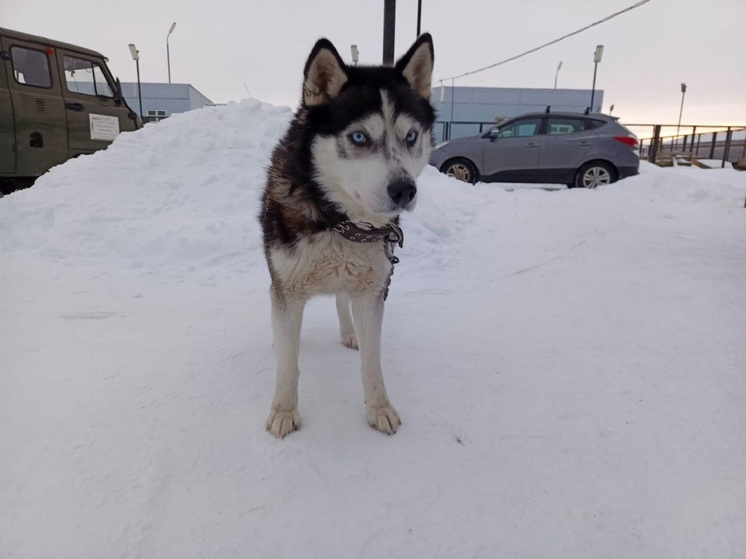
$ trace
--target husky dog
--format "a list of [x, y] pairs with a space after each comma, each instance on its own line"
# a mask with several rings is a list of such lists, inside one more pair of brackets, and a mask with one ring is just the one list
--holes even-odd
[[398, 215], [414, 208], [417, 197], [416, 178], [429, 161], [435, 112], [429, 101], [434, 57], [431, 35], [423, 34], [393, 67], [348, 67], [328, 39], [318, 40], [305, 65], [301, 104], [286, 133], [273, 152], [259, 218], [263, 229], [264, 249], [270, 273], [273, 332], [277, 365], [276, 388], [266, 428], [279, 439], [302, 426], [298, 410], [299, 349], [302, 317], [305, 304], [314, 295], [335, 294], [342, 344], [360, 350], [367, 419], [372, 428], [393, 435], [402, 422], [389, 400], [382, 377], [380, 353], [383, 310], [394, 262], [393, 244], [403, 242]]

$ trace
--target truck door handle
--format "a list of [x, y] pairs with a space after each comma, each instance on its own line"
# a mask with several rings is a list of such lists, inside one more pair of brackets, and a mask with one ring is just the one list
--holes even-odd
[[67, 109], [78, 112], [84, 111], [84, 107], [85, 106], [80, 103], [66, 103], [65, 105]]

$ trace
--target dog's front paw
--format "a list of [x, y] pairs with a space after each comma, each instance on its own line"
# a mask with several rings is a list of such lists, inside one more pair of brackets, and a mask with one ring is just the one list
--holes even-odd
[[282, 439], [288, 434], [301, 428], [301, 420], [297, 408], [289, 411], [276, 409], [272, 409], [267, 421], [266, 430], [278, 438]]
[[356, 335], [354, 331], [341, 334], [341, 338], [343, 345], [349, 348], [357, 350], [359, 348], [357, 339]]
[[367, 407], [367, 419], [370, 426], [377, 430], [390, 435], [396, 433], [397, 429], [401, 426], [401, 419], [395, 409], [390, 404], [385, 406], [373, 407]]

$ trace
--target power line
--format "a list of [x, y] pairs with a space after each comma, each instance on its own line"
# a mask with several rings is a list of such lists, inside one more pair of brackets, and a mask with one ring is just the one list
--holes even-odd
[[593, 27], [610, 20], [620, 15], [635, 9], [647, 3], [652, 0], [641, 0], [636, 3], [624, 9], [614, 13], [602, 19], [592, 23], [582, 28], [539, 46], [520, 54], [473, 71], [468, 72], [455, 76], [449, 78], [445, 78], [437, 81], [453, 80], [482, 72], [518, 59], [528, 55], [585, 31]]

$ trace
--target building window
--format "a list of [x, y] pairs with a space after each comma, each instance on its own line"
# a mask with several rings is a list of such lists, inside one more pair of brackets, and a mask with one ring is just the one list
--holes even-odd
[[87, 95], [108, 97], [113, 98], [113, 92], [99, 64], [91, 61], [68, 56], [63, 57], [64, 64], [66, 85], [68, 90], [72, 92]]
[[14, 76], [16, 81], [21, 84], [37, 87], [50, 88], [52, 84], [51, 77], [50, 68], [47, 54], [42, 51], [30, 49], [22, 47], [15, 46], [10, 48]]
[[164, 119], [168, 117], [167, 111], [163, 110], [148, 110], [146, 116], [146, 122], [157, 122]]

